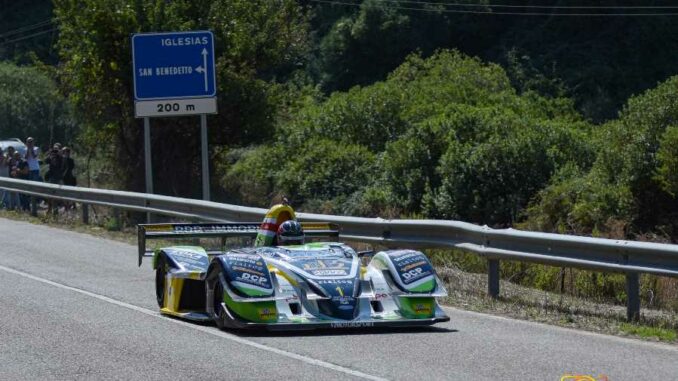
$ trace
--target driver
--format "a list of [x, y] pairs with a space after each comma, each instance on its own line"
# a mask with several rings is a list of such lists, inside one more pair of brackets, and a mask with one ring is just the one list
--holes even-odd
[[276, 235], [277, 241], [277, 245], [283, 246], [288, 245], [303, 245], [305, 240], [304, 232], [300, 223], [295, 220], [287, 220], [281, 224], [278, 228]]

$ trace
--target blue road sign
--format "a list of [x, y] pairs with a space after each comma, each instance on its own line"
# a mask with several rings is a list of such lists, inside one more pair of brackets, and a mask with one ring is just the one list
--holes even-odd
[[136, 100], [171, 99], [213, 97], [216, 95], [216, 88], [214, 54], [214, 39], [211, 31], [193, 31], [187, 32], [151, 33], [133, 34], [132, 39], [134, 78], [134, 91]]

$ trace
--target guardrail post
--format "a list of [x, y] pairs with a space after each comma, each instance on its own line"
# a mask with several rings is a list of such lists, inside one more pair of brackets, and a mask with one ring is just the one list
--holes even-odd
[[639, 285], [639, 274], [635, 272], [627, 272], [626, 275], [626, 291], [628, 300], [627, 301], [627, 321], [638, 321], [640, 316], [640, 308]]
[[87, 225], [88, 223], [89, 225], [89, 208], [88, 204], [83, 203], [81, 207], [82, 213], [82, 223]]
[[500, 263], [499, 259], [488, 259], [488, 295], [493, 298], [498, 298], [499, 295], [500, 285], [499, 281], [500, 277], [499, 273], [500, 267]]
[[37, 212], [37, 198], [34, 196], [30, 196], [30, 212], [31, 216], [36, 217], [37, 217], [38, 213]]

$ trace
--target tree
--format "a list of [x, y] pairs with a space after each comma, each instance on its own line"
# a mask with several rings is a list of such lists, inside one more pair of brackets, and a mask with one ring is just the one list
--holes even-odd
[[59, 92], [56, 83], [41, 69], [34, 67], [22, 67], [7, 63], [0, 63], [0, 138], [8, 138], [12, 137], [24, 139], [29, 136], [34, 137], [38, 145], [46, 144], [50, 145], [55, 142], [72, 142], [77, 131], [71, 113], [69, 105]]

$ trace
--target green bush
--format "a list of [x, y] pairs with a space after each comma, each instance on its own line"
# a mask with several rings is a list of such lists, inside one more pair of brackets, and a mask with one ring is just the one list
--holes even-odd
[[630, 99], [618, 119], [599, 127], [595, 132], [593, 142], [597, 156], [589, 172], [573, 172], [569, 175], [555, 177], [549, 186], [543, 190], [528, 211], [528, 226], [544, 230], [598, 234], [619, 238], [638, 232], [657, 231], [666, 234], [676, 230], [675, 218], [678, 208], [672, 195], [675, 189], [676, 163], [676, 144], [678, 137], [674, 124], [678, 116], [678, 95], [675, 90], [678, 85], [678, 77], [673, 77], [652, 90]]
[[527, 221], [522, 227], [531, 230], [550, 231], [560, 233], [595, 234], [601, 234], [613, 236], [619, 238], [624, 235], [627, 227], [623, 221], [630, 221], [635, 214], [632, 195], [628, 187], [621, 186], [613, 187], [601, 180], [596, 172], [586, 173], [575, 167], [567, 167], [558, 173], [550, 184], [539, 192], [533, 203], [526, 209]]
[[105, 220], [104, 224], [104, 228], [108, 231], [120, 231], [122, 228], [122, 223], [120, 219], [115, 217], [110, 217]]
[[401, 107], [403, 93], [398, 89], [383, 83], [379, 83], [366, 88], [355, 87], [346, 93], [335, 93], [323, 103], [311, 105], [302, 109], [290, 123], [282, 127], [280, 133], [285, 141], [297, 147], [303, 146], [307, 140], [317, 137], [323, 137], [347, 144], [359, 144], [369, 148], [374, 151], [381, 151], [387, 142], [395, 139], [407, 129], [408, 125], [399, 115]]
[[260, 146], [255, 148], [240, 150], [236, 150], [224, 153], [219, 156], [217, 171], [223, 173], [220, 183], [230, 198], [231, 202], [242, 205], [265, 207], [269, 206], [272, 198], [276, 195], [277, 183], [277, 177], [280, 170], [279, 163], [285, 163], [286, 151], [280, 146]]
[[674, 196], [678, 193], [678, 126], [672, 125], [667, 128], [660, 140], [660, 146], [657, 153], [658, 166], [657, 170], [657, 174], [655, 178], [660, 183], [663, 190]]
[[247, 205], [268, 206], [275, 195], [285, 195], [297, 206], [306, 204], [312, 210], [316, 208], [329, 212], [342, 209], [347, 198], [371, 182], [370, 174], [374, 172], [375, 155], [366, 148], [359, 145], [342, 144], [327, 139], [317, 138], [308, 141], [302, 146], [298, 148], [280, 145], [269, 146], [264, 145], [251, 149], [231, 151], [220, 156], [219, 170], [224, 173], [221, 182], [233, 201]]
[[282, 165], [278, 173], [277, 184], [292, 200], [301, 203], [309, 199], [330, 200], [341, 196], [346, 197], [357, 191], [371, 181], [370, 176], [374, 171], [375, 156], [365, 146], [342, 144], [332, 140], [319, 138], [307, 141], [298, 151], [290, 152], [284, 157], [280, 158]]
[[420, 128], [411, 130], [399, 139], [388, 144], [384, 153], [383, 166], [384, 187], [393, 195], [395, 203], [406, 212], [418, 212], [424, 196], [433, 186], [437, 186], [439, 182], [439, 176], [435, 173], [441, 154], [447, 144], [447, 140], [428, 125], [424, 125]]
[[473, 143], [455, 143], [450, 145], [442, 157], [438, 171], [442, 179], [441, 187], [436, 191], [435, 208], [427, 213], [446, 218], [451, 218], [497, 225], [513, 224], [518, 221], [528, 203], [548, 182], [551, 177], [558, 168], [570, 162], [583, 166], [587, 166], [587, 159], [590, 155], [588, 147], [583, 139], [585, 135], [574, 129], [551, 123], [544, 124], [522, 125], [520, 120], [516, 120], [511, 124], [506, 125], [504, 130], [491, 136], [487, 142], [477, 141]]

